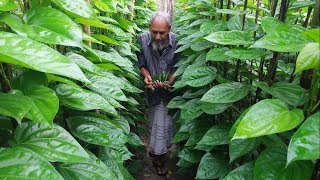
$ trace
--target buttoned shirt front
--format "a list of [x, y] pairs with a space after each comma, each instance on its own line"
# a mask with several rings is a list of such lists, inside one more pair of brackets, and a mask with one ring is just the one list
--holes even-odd
[[[178, 46], [177, 43], [177, 38], [176, 40], [177, 35], [171, 32], [169, 34], [169, 40], [168, 45], [160, 55], [152, 46], [152, 40], [151, 35], [148, 31], [138, 36], [137, 42], [141, 45], [140, 52], [137, 52], [138, 62], [138, 66], [140, 70], [143, 67], [147, 69], [152, 77], [163, 72], [169, 73], [174, 71], [174, 65], [177, 61], [179, 55], [175, 52]], [[147, 97], [149, 104], [153, 106], [158, 104], [162, 101], [166, 104], [171, 99], [170, 94], [168, 91], [161, 89], [157, 89], [153, 92], [147, 92]]]

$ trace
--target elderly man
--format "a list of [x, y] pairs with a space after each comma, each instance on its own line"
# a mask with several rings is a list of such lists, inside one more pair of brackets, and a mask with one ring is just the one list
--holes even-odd
[[[137, 53], [138, 61], [138, 66], [143, 77], [145, 85], [147, 89], [147, 101], [150, 107], [149, 112], [149, 116], [151, 128], [151, 133], [149, 150], [149, 154], [153, 159], [153, 165], [155, 166], [156, 172], [160, 175], [164, 175], [168, 172], [165, 166], [165, 155], [170, 147], [172, 142], [173, 133], [172, 118], [168, 115], [168, 111], [166, 107], [167, 103], [171, 100], [171, 95], [167, 88], [164, 88], [164, 85], [172, 85], [176, 79], [173, 75], [174, 71], [173, 65], [177, 62], [177, 54], [175, 53], [177, 46], [176, 34], [171, 32], [171, 23], [169, 15], [163, 12], [157, 12], [152, 15], [149, 24], [149, 32], [144, 33], [139, 36], [137, 41], [142, 46], [141, 51]], [[161, 73], [165, 73], [168, 74], [168, 79], [163, 82], [154, 78]]]

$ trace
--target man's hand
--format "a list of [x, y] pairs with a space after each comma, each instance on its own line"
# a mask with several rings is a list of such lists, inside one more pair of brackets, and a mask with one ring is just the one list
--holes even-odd
[[147, 88], [151, 89], [153, 92], [154, 89], [151, 76], [149, 75], [148, 75], [144, 78], [144, 82]]
[[163, 88], [163, 86], [162, 82], [161, 82], [158, 80], [156, 80], [153, 85], [154, 88], [160, 88], [158, 89]]

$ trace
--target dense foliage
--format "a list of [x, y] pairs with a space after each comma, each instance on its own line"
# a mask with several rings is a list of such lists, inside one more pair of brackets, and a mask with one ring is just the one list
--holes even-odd
[[174, 98], [168, 105], [175, 113], [175, 118], [179, 124], [174, 141], [182, 145], [178, 155], [180, 159], [178, 164], [183, 172], [192, 168], [197, 168], [195, 178], [200, 179], [309, 179], [317, 176], [319, 166], [320, 146], [319, 80], [320, 71], [319, 28], [319, 4], [315, 5], [317, 1], [297, 1], [293, 0], [269, 1], [265, 0], [247, 1], [229, 0], [225, 1], [181, 0], [177, 3], [175, 19], [175, 30], [180, 36], [178, 52], [182, 53], [185, 57], [176, 64], [177, 69], [175, 73], [178, 79], [174, 85], [174, 91], [180, 95]]
[[155, 2], [119, 0], [114, 1], [102, 0], [94, 0], [89, 3], [83, 0], [15, 0], [6, 0], [0, 2], [0, 77], [1, 81], [0, 104], [0, 179], [134, 179], [124, 167], [123, 162], [131, 158], [133, 154], [128, 149], [134, 149], [143, 145], [141, 139], [134, 133], [130, 131], [130, 127], [135, 127], [136, 123], [144, 119], [144, 115], [139, 109], [141, 80], [137, 69], [134, 65], [137, 59], [133, 51], [139, 49], [132, 44], [134, 36], [142, 31], [139, 27], [146, 28], [148, 19], [152, 10], [156, 8]]

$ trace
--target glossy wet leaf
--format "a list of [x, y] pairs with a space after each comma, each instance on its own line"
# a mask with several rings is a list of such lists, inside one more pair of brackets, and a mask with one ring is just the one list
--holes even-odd
[[201, 24], [200, 28], [200, 32], [204, 35], [208, 35], [217, 31], [219, 31], [226, 30], [227, 28], [226, 22], [225, 21], [213, 20], [209, 20], [211, 21], [207, 21]]
[[193, 166], [195, 164], [193, 163], [192, 163], [183, 159], [180, 158], [177, 164], [176, 165], [182, 168], [189, 168]]
[[12, 31], [13, 31], [22, 36], [26, 37], [27, 35], [24, 29], [23, 30], [24, 24], [20, 16], [16, 15], [12, 13], [6, 12], [3, 13], [1, 13], [0, 17], [1, 21], [2, 21], [10, 27]]
[[277, 176], [282, 169], [285, 168], [286, 156], [286, 151], [285, 147], [274, 147], [272, 148], [268, 148], [261, 153], [258, 157], [255, 163], [254, 172], [254, 179], [265, 179], [267, 178], [272, 179], [276, 179]]
[[226, 174], [229, 170], [228, 163], [223, 157], [221, 154], [215, 153], [214, 154], [206, 153], [202, 158], [197, 170], [196, 179], [212, 179], [219, 178]]
[[128, 143], [134, 146], [143, 146], [144, 144], [144, 143], [138, 135], [132, 132], [130, 132], [128, 136]]
[[166, 107], [170, 109], [179, 108], [183, 107], [181, 106], [187, 101], [181, 96], [177, 96], [175, 97], [168, 103]]
[[198, 128], [192, 131], [188, 140], [184, 146], [193, 146], [197, 144], [202, 138], [204, 136], [208, 129], [206, 128]]
[[289, 164], [294, 161], [299, 160], [312, 160], [319, 159], [320, 157], [320, 132], [319, 128], [320, 120], [320, 114], [319, 111], [308, 118], [295, 133], [291, 139], [288, 149], [287, 160], [287, 164]]
[[10, 11], [16, 8], [16, 5], [13, 0], [2, 0], [0, 3], [0, 11]]
[[230, 162], [231, 162], [240, 157], [250, 152], [255, 149], [258, 144], [258, 142], [256, 138], [250, 138], [248, 139], [240, 139], [232, 140], [229, 145], [229, 150]]
[[233, 103], [215, 103], [201, 102], [201, 106], [200, 104], [202, 110], [206, 113], [212, 115], [219, 114], [223, 112], [229, 108], [232, 104]]
[[91, 36], [94, 38], [103, 42], [105, 42], [112, 45], [119, 45], [119, 43], [115, 40], [109, 37], [102, 34], [92, 34]]
[[55, 87], [55, 90], [60, 101], [64, 104], [75, 109], [87, 111], [90, 110], [100, 109], [109, 114], [116, 116], [118, 116], [117, 112], [114, 108], [106, 99], [99, 95], [93, 92], [79, 88], [70, 85], [64, 84], [60, 84]]
[[130, 132], [130, 126], [128, 121], [124, 116], [120, 116], [120, 118], [113, 119], [112, 122], [114, 124], [123, 130], [124, 133], [127, 134]]
[[224, 124], [215, 125], [210, 128], [207, 132], [197, 144], [212, 145], [212, 146], [217, 145], [229, 144], [230, 139], [228, 136], [229, 132], [231, 128], [231, 124], [224, 123]]
[[25, 117], [25, 116], [30, 109], [32, 105], [32, 100], [28, 97], [24, 96], [20, 94], [2, 93], [0, 91], [0, 114], [3, 115], [15, 118], [18, 122], [21, 122], [22, 118]]
[[230, 83], [225, 83], [217, 85], [213, 87], [206, 93], [204, 95], [201, 99], [200, 101], [204, 102], [213, 103], [230, 103], [238, 101], [244, 98], [248, 93], [248, 89], [245, 85], [238, 82], [232, 82]]
[[75, 63], [81, 68], [95, 74], [99, 75], [103, 75], [104, 70], [93, 63], [87, 59], [83, 56], [72, 52], [66, 54], [67, 58], [74, 62]]
[[247, 113], [243, 118], [236, 130], [236, 132], [233, 139], [258, 137], [269, 134], [272, 134], [287, 131], [292, 129], [299, 125], [304, 119], [303, 111], [301, 109], [297, 109], [289, 110], [285, 103], [277, 99], [265, 99], [255, 104]]
[[184, 119], [194, 119], [200, 116], [203, 112], [200, 106], [199, 107], [200, 103], [198, 97], [197, 99], [193, 99], [185, 103], [181, 108], [181, 118]]
[[62, 176], [66, 179], [85, 179], [89, 180], [96, 179], [115, 179], [115, 176], [111, 170], [101, 161], [93, 155], [90, 158], [80, 162], [74, 163], [62, 163], [58, 164], [56, 168]]
[[102, 145], [106, 146], [113, 145], [122, 144], [126, 143], [128, 139], [126, 135], [122, 132], [122, 130], [115, 125], [113, 124], [109, 121], [108, 120], [95, 117], [87, 116], [73, 116], [75, 117], [71, 117], [67, 118], [68, 127], [70, 128], [72, 133], [77, 137], [86, 142], [88, 142], [92, 144]]
[[256, 24], [255, 24], [254, 20], [247, 18], [245, 18], [244, 24], [244, 28], [242, 28], [243, 24], [242, 26], [243, 20], [243, 16], [236, 15], [232, 17], [231, 17], [229, 21], [227, 22], [227, 26], [229, 30], [238, 30], [243, 31], [241, 30], [248, 31], [256, 31], [258, 29], [258, 25]]
[[108, 52], [109, 53], [105, 52], [96, 50], [97, 51], [95, 51], [98, 55], [103, 61], [104, 62], [109, 62], [113, 63], [118, 66], [124, 70], [131, 71], [133, 67], [133, 63], [128, 59], [119, 55], [116, 51]]
[[185, 140], [189, 140], [188, 139], [190, 135], [189, 133], [183, 132], [179, 132], [177, 133], [176, 133], [173, 139], [173, 143], [177, 143]]
[[252, 48], [251, 49], [239, 48], [234, 48], [225, 52], [224, 55], [225, 55], [231, 58], [228, 59], [235, 58], [233, 59], [247, 60], [251, 60], [260, 58], [265, 56], [266, 54], [264, 50]]
[[241, 31], [217, 31], [205, 37], [206, 40], [219, 44], [226, 45], [245, 45], [245, 46], [253, 44], [253, 39], [250, 33]]
[[29, 38], [45, 43], [50, 44], [57, 44], [61, 45], [70, 46], [82, 47], [82, 32], [81, 28], [66, 15], [63, 13], [55, 9], [46, 7], [38, 7], [30, 9], [26, 12], [23, 18], [26, 24], [23, 26], [24, 30], [28, 35]]
[[191, 49], [194, 51], [199, 52], [197, 51], [202, 51], [211, 47], [215, 44], [211, 42], [207, 42], [209, 41], [202, 39], [204, 40], [202, 40], [195, 42], [191, 45]]
[[202, 151], [196, 150], [189, 148], [184, 148], [183, 150], [179, 152], [178, 157], [182, 158], [182, 159], [191, 163], [199, 163], [201, 159], [204, 154], [204, 152]]
[[58, 111], [59, 107], [59, 100], [55, 93], [52, 89], [42, 86], [38, 85], [34, 85], [24, 90], [24, 95], [30, 98], [31, 99], [31, 103], [32, 105], [29, 111], [26, 115], [25, 117], [31, 120], [38, 122], [44, 123], [53, 124], [53, 120]]
[[92, 8], [90, 4], [85, 1], [81, 0], [52, 0], [55, 4], [69, 13], [70, 13], [75, 17], [80, 17], [78, 16], [85, 18], [96, 18], [96, 15], [93, 8]]
[[131, 158], [133, 155], [124, 144], [120, 144], [118, 145], [114, 145], [107, 147], [101, 147], [100, 154], [99, 156], [102, 161], [115, 161], [121, 163], [127, 160], [131, 159]]
[[309, 43], [305, 45], [299, 54], [296, 61], [296, 67], [295, 74], [303, 71], [306, 70], [319, 68], [320, 66], [320, 48], [319, 43]]
[[236, 132], [236, 130], [243, 118], [249, 110], [251, 108], [248, 108], [246, 109], [242, 112], [241, 113], [233, 125], [229, 133], [229, 137], [232, 138]]
[[297, 161], [295, 162], [294, 162], [283, 169], [277, 174], [276, 180], [287, 180], [289, 177], [290, 179], [291, 180], [296, 180], [307, 179], [311, 179], [314, 169], [314, 163], [311, 161]]
[[320, 28], [316, 28], [314, 29], [309, 29], [304, 32], [303, 35], [308, 38], [316, 42], [320, 42], [320, 39], [318, 38], [320, 35]]
[[4, 32], [0, 32], [0, 37], [2, 40], [0, 43], [0, 61], [11, 64], [18, 65], [28, 68], [47, 73], [51, 73], [60, 75], [68, 77], [85, 82], [89, 82], [82, 72], [79, 67], [57, 51], [43, 44], [38, 42], [15, 34]]
[[206, 66], [201, 66], [203, 67], [198, 67], [191, 69], [188, 70], [183, 73], [182, 78], [185, 82], [186, 80], [186, 84], [192, 87], [199, 87], [204, 86], [208, 84], [214, 80], [216, 76], [217, 71], [214, 67]]
[[32, 122], [24, 122], [18, 126], [15, 132], [14, 137], [15, 145], [21, 147], [26, 148], [42, 156], [49, 161], [54, 162], [77, 162], [90, 157], [86, 152], [76, 140], [64, 129], [58, 125], [54, 125], [54, 127], [45, 124]]
[[253, 180], [254, 178], [254, 162], [248, 162], [250, 163], [246, 163], [235, 169], [230, 172], [227, 176], [222, 179], [225, 180]]
[[119, 180], [134, 180], [134, 179], [123, 165], [124, 164], [114, 161], [106, 160], [102, 161], [107, 165], [108, 168], [112, 170], [112, 172], [116, 175], [116, 179]]
[[0, 150], [0, 178], [3, 179], [55, 179], [60, 180], [64, 179], [61, 176], [51, 164], [39, 155], [24, 148], [16, 147], [12, 148], [4, 149]]
[[227, 61], [232, 59], [229, 56], [225, 55], [225, 51], [226, 52], [230, 49], [225, 47], [223, 48], [214, 48], [209, 51], [206, 55], [206, 61]]

